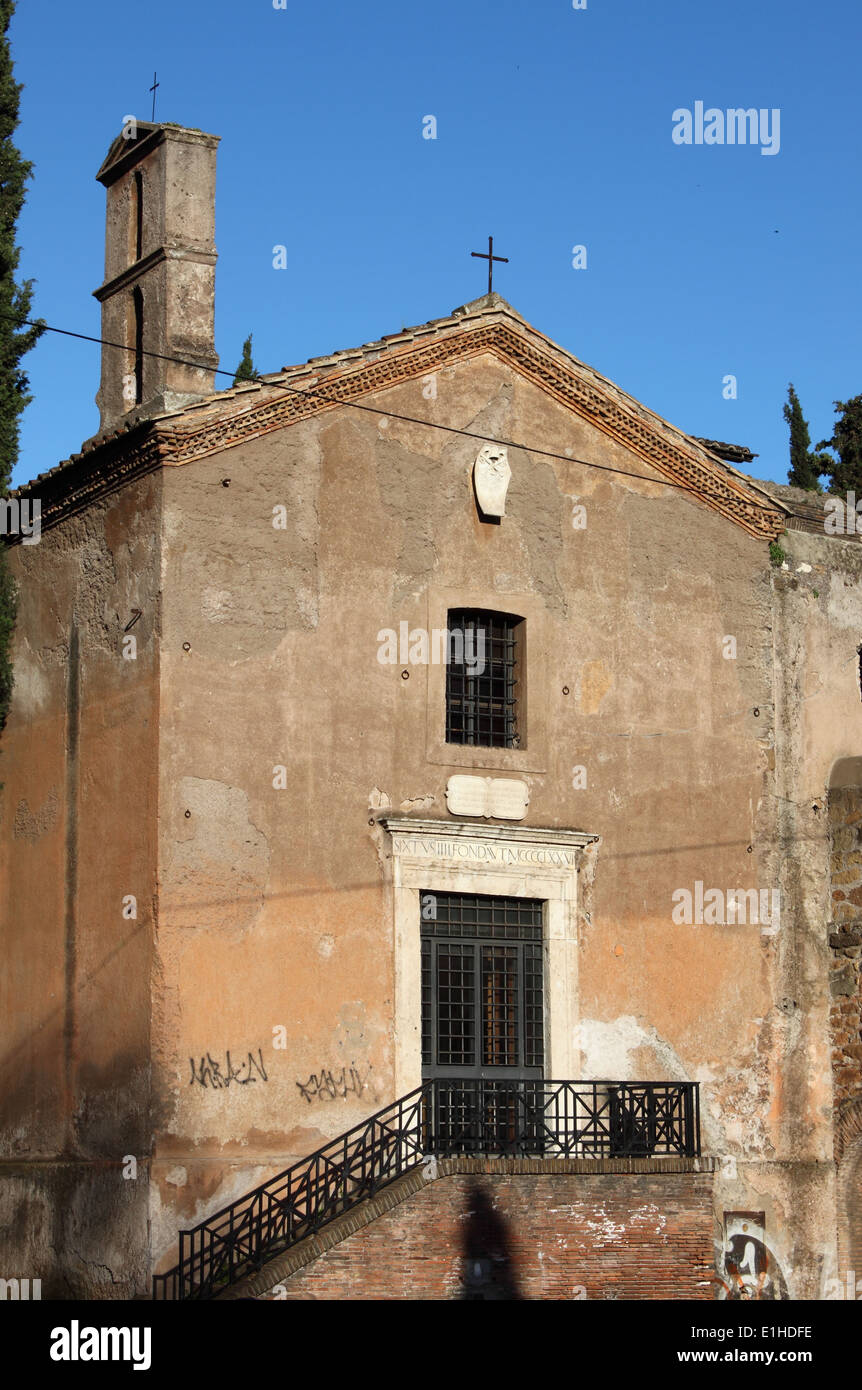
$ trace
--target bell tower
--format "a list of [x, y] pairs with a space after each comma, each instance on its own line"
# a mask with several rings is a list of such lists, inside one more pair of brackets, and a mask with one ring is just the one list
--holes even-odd
[[214, 349], [214, 291], [216, 252], [214, 240], [215, 167], [219, 137], [174, 125], [129, 121], [114, 141], [96, 177], [107, 190], [105, 281], [94, 293], [101, 304], [101, 337], [122, 347], [102, 347], [101, 384], [96, 398], [103, 431], [117, 426], [125, 419], [143, 418], [175, 409], [213, 393], [218, 358]]

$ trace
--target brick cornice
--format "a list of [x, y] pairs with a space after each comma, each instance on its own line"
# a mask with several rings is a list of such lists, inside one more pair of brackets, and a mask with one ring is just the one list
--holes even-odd
[[374, 360], [352, 361], [328, 373], [314, 386], [279, 390], [276, 395], [233, 417], [214, 419], [192, 429], [179, 425], [173, 430], [166, 463], [186, 463], [311, 416], [483, 354], [491, 354], [643, 460], [670, 481], [678, 484], [756, 537], [773, 540], [784, 528], [784, 514], [753, 490], [731, 478], [693, 441], [675, 443], [671, 430], [593, 383], [546, 346], [547, 340], [515, 329], [511, 321], [499, 320], [471, 328], [458, 328], [422, 343], [385, 349]]
[[548, 341], [514, 328], [512, 321], [498, 320], [475, 327], [457, 328], [422, 343], [386, 349], [372, 360], [353, 361], [328, 373], [314, 386], [286, 389], [235, 416], [213, 419], [191, 430], [179, 424], [174, 430], [166, 462], [186, 463], [387, 388], [482, 354], [490, 354], [510, 366], [549, 395], [643, 459], [668, 480], [685, 486], [691, 493], [759, 538], [772, 539], [784, 530], [784, 515], [754, 491], [728, 477], [692, 440], [689, 447], [672, 440], [670, 431], [600, 388], [546, 346]]
[[[15, 492], [14, 496], [39, 498], [41, 503], [41, 526], [43, 531], [65, 518], [76, 514], [135, 479], [158, 470], [163, 462], [163, 444], [151, 422], [144, 422], [141, 426], [107, 442], [87, 453], [79, 455], [60, 468], [35, 479]], [[7, 539], [9, 545], [18, 545], [21, 538], [14, 536]]]

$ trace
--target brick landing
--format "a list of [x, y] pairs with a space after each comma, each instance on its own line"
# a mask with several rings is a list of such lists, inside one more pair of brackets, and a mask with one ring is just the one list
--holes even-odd
[[508, 1269], [513, 1289], [523, 1299], [709, 1299], [714, 1298], [713, 1159], [438, 1159], [434, 1178], [418, 1168], [225, 1294], [222, 1298], [256, 1297], [295, 1300], [447, 1300], [462, 1297], [470, 1194], [478, 1180], [494, 1207], [491, 1217], [474, 1217], [471, 1229], [493, 1227], [490, 1245], [506, 1251], [508, 1264], [493, 1263], [495, 1270]]

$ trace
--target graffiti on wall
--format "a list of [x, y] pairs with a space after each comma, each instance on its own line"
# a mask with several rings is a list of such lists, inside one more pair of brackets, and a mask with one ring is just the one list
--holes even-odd
[[196, 1066], [194, 1057], [190, 1057], [191, 1078], [188, 1084], [193, 1085], [197, 1082], [202, 1088], [227, 1089], [231, 1084], [246, 1085], [259, 1079], [266, 1082], [268, 1078], [262, 1059], [262, 1050], [258, 1049], [256, 1058], [252, 1051], [248, 1052], [245, 1060], [237, 1064], [232, 1061], [230, 1050], [226, 1051], [224, 1069], [218, 1060], [213, 1059], [209, 1052], [200, 1058], [200, 1064]]
[[354, 1063], [348, 1068], [342, 1066], [339, 1073], [323, 1068], [319, 1074], [312, 1073], [304, 1084], [299, 1081], [295, 1083], [304, 1099], [310, 1104], [314, 1099], [328, 1101], [346, 1097], [350, 1094], [360, 1095], [366, 1087], [367, 1075], [364, 1081]]

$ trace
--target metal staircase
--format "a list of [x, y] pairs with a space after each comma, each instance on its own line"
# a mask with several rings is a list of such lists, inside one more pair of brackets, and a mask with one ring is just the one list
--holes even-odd
[[153, 1276], [154, 1300], [211, 1299], [430, 1158], [469, 1155], [563, 1158], [604, 1158], [700, 1155], [699, 1089], [697, 1083], [446, 1079], [431, 1079], [179, 1236], [179, 1263], [168, 1272]]

